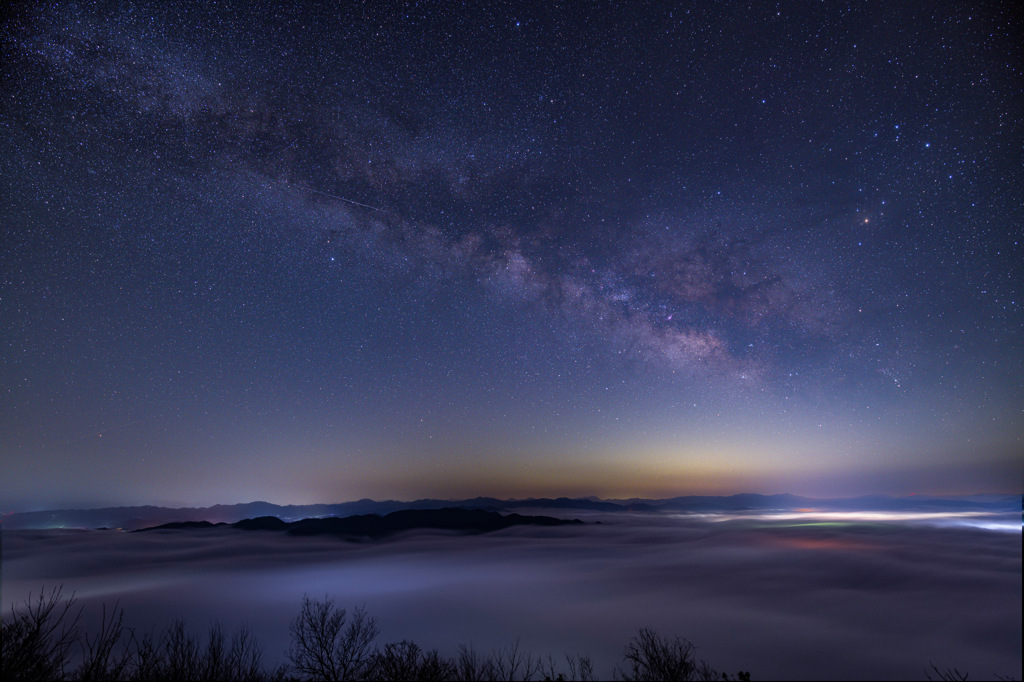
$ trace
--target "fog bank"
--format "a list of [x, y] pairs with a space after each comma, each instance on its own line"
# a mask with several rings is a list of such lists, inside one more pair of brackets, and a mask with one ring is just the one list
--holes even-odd
[[120, 603], [131, 626], [160, 629], [179, 615], [198, 633], [217, 619], [228, 629], [247, 622], [263, 645], [267, 661], [283, 660], [288, 641], [288, 623], [297, 614], [303, 593], [333, 596], [340, 606], [364, 606], [379, 622], [382, 642], [408, 639], [452, 655], [462, 643], [486, 650], [517, 640], [536, 654], [586, 653], [593, 657], [598, 675], [608, 677], [621, 662], [623, 646], [644, 625], [693, 640], [700, 656], [722, 671], [750, 670], [757, 679], [921, 678], [929, 662], [970, 672], [973, 677], [1021, 676], [1021, 536], [1015, 518], [959, 520], [796, 516], [756, 517], [573, 513], [591, 523], [582, 527], [516, 528], [470, 538], [420, 531], [370, 543], [351, 543], [328, 537], [298, 538], [267, 532], [224, 529], [138, 533], [107, 531], [6, 531], [3, 538], [4, 610], [45, 586], [62, 585], [86, 606], [86, 618], [98, 617], [101, 604]]

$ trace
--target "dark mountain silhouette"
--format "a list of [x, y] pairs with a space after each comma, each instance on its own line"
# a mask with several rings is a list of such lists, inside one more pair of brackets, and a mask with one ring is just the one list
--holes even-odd
[[420, 529], [433, 529], [454, 531], [465, 534], [475, 534], [491, 532], [518, 525], [545, 526], [578, 525], [583, 523], [579, 519], [568, 520], [545, 516], [526, 516], [513, 513], [506, 515], [480, 509], [443, 508], [434, 510], [405, 510], [393, 512], [384, 516], [373, 514], [344, 517], [309, 518], [289, 523], [271, 515], [243, 520], [233, 524], [202, 522], [174, 522], [136, 530], [140, 532], [167, 530], [204, 530], [214, 528], [229, 527], [242, 530], [284, 531], [294, 536], [332, 535], [352, 539], [377, 539], [405, 531]]
[[272, 530], [279, 531], [288, 529], [289, 524], [279, 518], [272, 516], [262, 516], [251, 519], [245, 519], [233, 524], [233, 527], [245, 530]]
[[383, 515], [402, 510], [424, 510], [449, 508], [482, 509], [489, 511], [507, 511], [525, 508], [612, 512], [619, 511], [653, 511], [655, 507], [641, 503], [620, 504], [598, 500], [561, 498], [555, 499], [501, 500], [496, 498], [479, 497], [465, 500], [449, 500], [421, 499], [407, 502], [391, 500], [378, 501], [367, 499], [334, 504], [282, 505], [260, 502], [193, 508], [170, 508], [151, 506], [106, 508], [85, 510], [52, 510], [10, 514], [2, 520], [4, 529], [107, 528], [134, 530], [153, 527], [171, 522], [200, 521], [235, 523], [240, 520], [270, 516], [289, 521], [318, 517], [342, 517], [373, 514]]
[[496, 512], [476, 509], [444, 508], [436, 510], [405, 510], [393, 512], [382, 517], [374, 514], [354, 516], [343, 518], [312, 518], [288, 524], [287, 532], [292, 535], [312, 535], [327, 534], [375, 538], [382, 537], [408, 530], [425, 528], [457, 531], [463, 533], [486, 533], [518, 525], [551, 526], [582, 524], [580, 520], [567, 520], [544, 516], [524, 516], [517, 514], [502, 515]]
[[223, 523], [214, 524], [207, 521], [186, 521], [184, 522], [174, 522], [163, 524], [156, 526], [139, 529], [133, 532], [155, 531], [162, 530], [186, 530], [205, 529], [226, 526], [229, 524]]
[[698, 512], [728, 512], [790, 510], [798, 508], [820, 507], [824, 504], [831, 505], [834, 500], [819, 500], [787, 494], [764, 495], [748, 493], [729, 496], [686, 496], [657, 501], [655, 508]]
[[543, 509], [609, 513], [619, 512], [734, 513], [798, 510], [808, 508], [825, 511], [962, 511], [1001, 512], [1020, 511], [1022, 502], [1020, 495], [975, 495], [950, 497], [918, 496], [896, 497], [877, 495], [848, 498], [812, 498], [786, 494], [741, 494], [729, 496], [685, 496], [666, 499], [641, 499], [603, 500], [596, 498], [549, 498], [506, 500], [484, 497], [461, 500], [422, 499], [409, 502], [390, 500], [378, 501], [366, 499], [335, 504], [279, 505], [263, 502], [193, 508], [171, 508], [152, 506], [122, 507], [80, 510], [54, 510], [8, 514], [2, 521], [2, 529], [111, 528], [130, 530], [153, 527], [171, 522], [235, 523], [243, 519], [253, 520], [262, 517], [275, 517], [286, 523], [316, 517], [346, 517], [360, 515], [384, 515], [403, 510], [434, 510], [456, 508], [504, 512], [520, 509]]

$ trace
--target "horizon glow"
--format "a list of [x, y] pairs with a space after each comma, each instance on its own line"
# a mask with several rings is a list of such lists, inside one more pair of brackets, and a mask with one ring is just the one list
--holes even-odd
[[809, 7], [736, 13], [716, 5], [684, 11], [599, 3], [572, 14], [536, 4], [508, 7], [297, 7], [292, 11], [195, 4], [128, 7], [22, 2], [0, 25], [6, 75], [0, 88], [0, 225], [0, 511], [126, 504], [207, 505], [265, 498], [282, 504], [369, 498], [581, 496], [642, 497], [753, 492], [813, 495], [1020, 493], [1024, 488], [1024, 318], [1019, 96], [1016, 34], [1009, 6], [942, 3], [919, 6]]

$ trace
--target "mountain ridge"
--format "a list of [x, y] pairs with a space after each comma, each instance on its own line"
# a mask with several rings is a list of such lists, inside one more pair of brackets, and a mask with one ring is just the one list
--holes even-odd
[[530, 509], [570, 510], [584, 512], [696, 513], [776, 511], [794, 511], [808, 508], [833, 511], [984, 511], [1021, 511], [1020, 495], [916, 496], [899, 497], [880, 495], [872, 495], [849, 498], [814, 498], [787, 494], [742, 493], [728, 496], [684, 496], [660, 499], [632, 498], [628, 499], [574, 498], [503, 499], [487, 497], [479, 497], [460, 500], [442, 500], [427, 498], [410, 501], [362, 499], [348, 502], [301, 505], [280, 505], [263, 501], [225, 505], [173, 508], [150, 505], [109, 507], [93, 509], [59, 509], [8, 514], [0, 523], [4, 530], [70, 528], [117, 528], [135, 530], [171, 522], [200, 521], [234, 523], [244, 519], [273, 516], [288, 522], [305, 518], [349, 516], [364, 514], [385, 515], [399, 510], [455, 508], [506, 511]]
[[242, 520], [232, 524], [203, 521], [174, 522], [136, 530], [132, 532], [200, 530], [228, 527], [244, 531], [282, 531], [294, 536], [333, 535], [348, 539], [379, 539], [405, 531], [425, 529], [452, 531], [464, 534], [479, 534], [522, 525], [549, 527], [583, 524], [579, 519], [568, 520], [545, 516], [526, 516], [513, 513], [506, 515], [480, 509], [444, 508], [425, 510], [399, 510], [383, 516], [374, 514], [333, 517], [308, 518], [288, 523], [274, 516], [265, 516]]

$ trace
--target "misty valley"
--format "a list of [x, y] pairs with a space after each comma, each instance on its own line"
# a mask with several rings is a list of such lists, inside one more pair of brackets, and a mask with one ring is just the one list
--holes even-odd
[[[1020, 497], [1008, 496], [945, 498], [871, 498], [825, 501], [776, 495], [664, 500], [466, 500], [459, 503], [425, 500], [414, 503], [360, 501], [341, 508], [369, 513], [305, 518], [306, 509], [240, 505], [193, 510], [123, 508], [83, 512], [84, 518], [109, 520], [108, 529], [39, 526], [74, 517], [71, 511], [9, 516], [4, 529], [4, 617], [58, 587], [82, 609], [80, 631], [92, 633], [115, 606], [123, 610], [125, 627], [168, 645], [176, 622], [178, 639], [204, 651], [211, 626], [222, 628], [225, 652], [243, 627], [262, 652], [263, 673], [317, 679], [293, 665], [294, 629], [301, 610], [325, 604], [370, 618], [378, 632], [366, 649], [382, 667], [360, 673], [366, 678], [391, 679], [433, 656], [435, 678], [459, 679], [460, 656], [473, 652], [479, 665], [510, 665], [515, 652], [518, 676], [576, 679], [644, 678], [628, 654], [641, 645], [677, 652], [692, 664], [685, 679], [751, 673], [755, 679], [919, 678], [935, 669], [968, 671], [975, 676], [1019, 676], [1021, 629]], [[133, 531], [116, 530], [144, 518], [155, 523]], [[485, 679], [500, 668], [479, 668], [476, 679]], [[237, 518], [253, 510], [281, 515]]]

